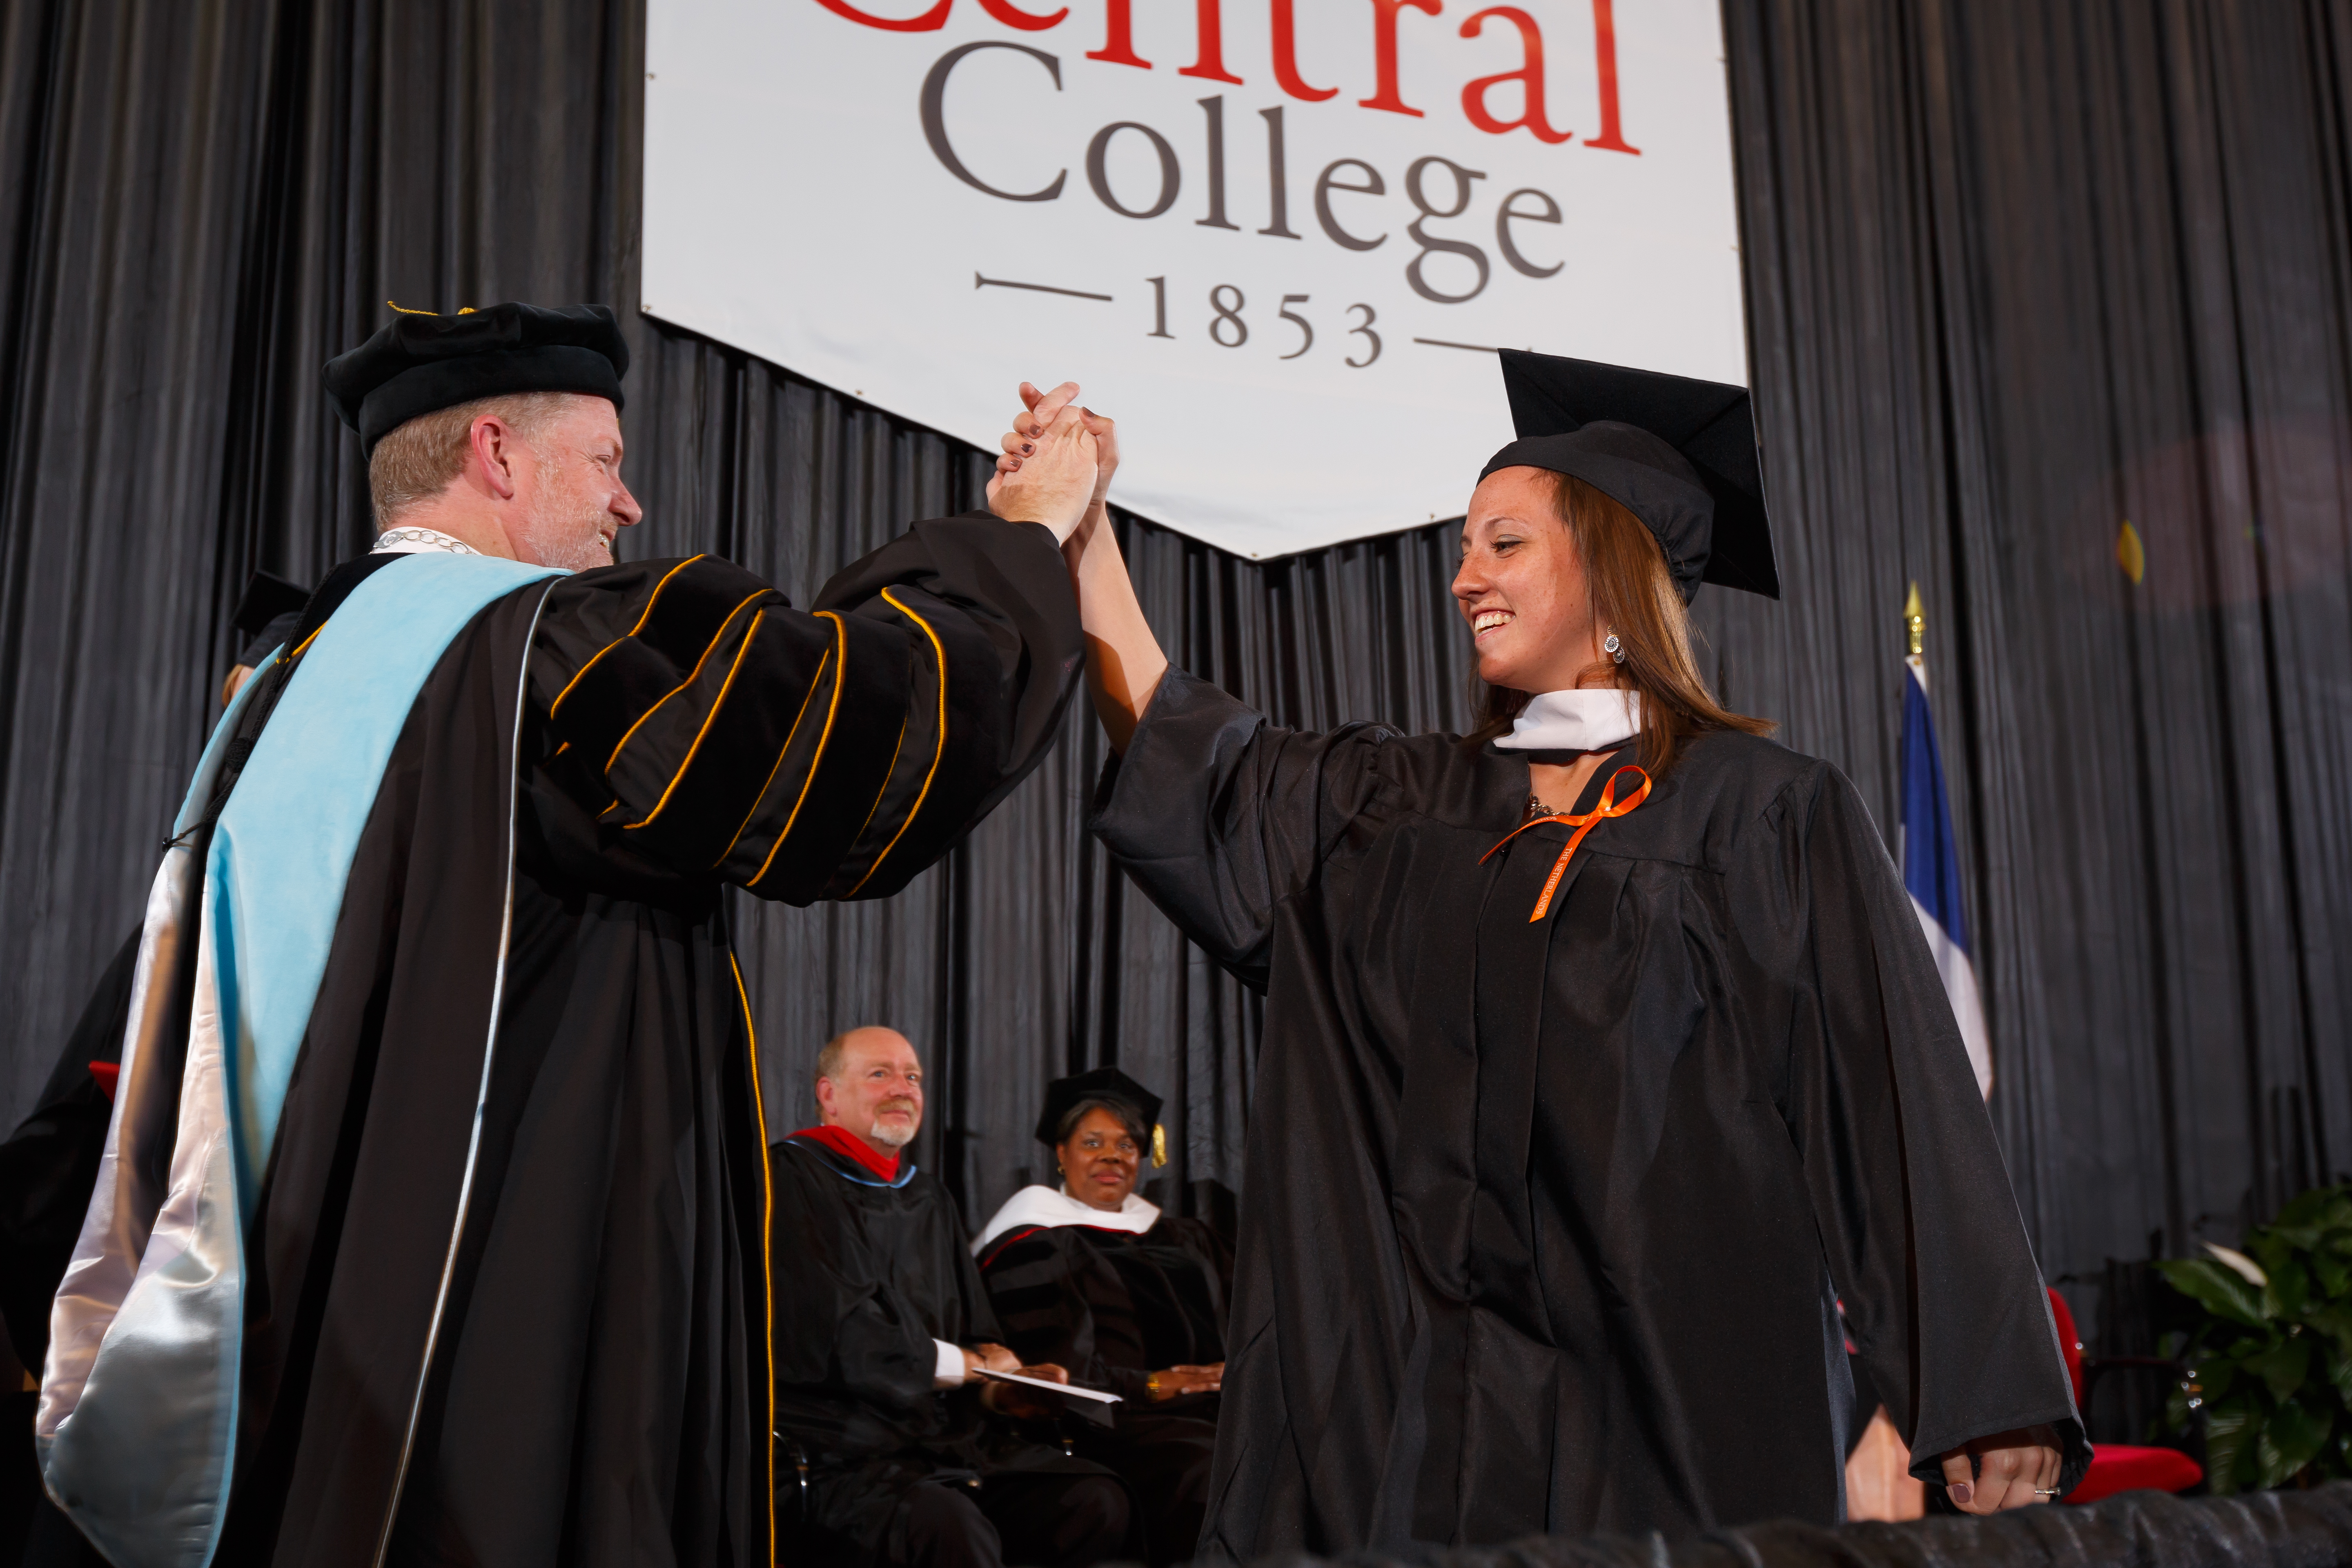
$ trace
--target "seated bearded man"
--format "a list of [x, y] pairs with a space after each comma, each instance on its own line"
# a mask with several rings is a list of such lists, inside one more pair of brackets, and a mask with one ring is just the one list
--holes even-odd
[[1129, 1495], [1111, 1470], [1022, 1437], [1014, 1422], [1055, 1414], [1010, 1384], [982, 1382], [984, 1370], [1067, 1382], [1059, 1365], [1022, 1366], [1007, 1350], [950, 1195], [901, 1153], [919, 1130], [923, 1109], [922, 1065], [908, 1040], [891, 1029], [866, 1026], [835, 1037], [821, 1052], [814, 1077], [821, 1122], [773, 1145], [777, 1478], [780, 1528], [787, 1561], [869, 1568], [997, 1568], [1005, 1563], [1075, 1568], [1133, 1554]]

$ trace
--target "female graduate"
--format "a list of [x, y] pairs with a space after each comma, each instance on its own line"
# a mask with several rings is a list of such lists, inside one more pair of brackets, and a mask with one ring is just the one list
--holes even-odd
[[1206, 1223], [1166, 1214], [1135, 1192], [1145, 1150], [1160, 1155], [1159, 1097], [1114, 1067], [1052, 1082], [1035, 1135], [1053, 1151], [1061, 1183], [1024, 1188], [1006, 1202], [971, 1246], [1009, 1346], [1024, 1362], [1048, 1361], [1066, 1368], [1074, 1381], [1120, 1394], [1111, 1427], [1072, 1426], [1071, 1435], [1085, 1456], [1126, 1478], [1144, 1510], [1147, 1555], [1155, 1566], [1191, 1558], [1203, 1521], [1215, 1436], [1232, 1254]]
[[[1454, 595], [1474, 640], [1487, 721], [1467, 739], [1355, 722], [1322, 735], [1285, 730], [1167, 661], [1140, 611], [1099, 502], [1117, 449], [1109, 421], [1088, 416], [1099, 447], [1096, 506], [1071, 544], [1096, 705], [1113, 748], [1091, 826], [1131, 877], [1193, 942], [1267, 998], [1250, 1128], [1220, 1440], [1202, 1548], [1238, 1557], [1602, 1531], [1681, 1534], [1774, 1516], [1837, 1521], [1850, 1384], [1836, 1304], [1925, 1479], [1979, 1514], [2060, 1496], [2089, 1461], [2039, 1279], [1953, 1016], [1905, 891], [1862, 802], [1837, 769], [1777, 746], [1709, 695], [1691, 654], [1685, 608], [1703, 574], [1774, 586], [1759, 501], [1742, 536], [1715, 539], [1726, 447], [1755, 466], [1744, 392], [1553, 361], [1552, 431], [1503, 448], [1471, 495]], [[1015, 419], [1003, 471], [1077, 389], [1066, 384]], [[1711, 484], [1659, 429], [1716, 460]]]

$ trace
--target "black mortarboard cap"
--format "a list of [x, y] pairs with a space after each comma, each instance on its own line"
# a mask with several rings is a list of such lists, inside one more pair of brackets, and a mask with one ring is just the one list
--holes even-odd
[[300, 620], [302, 611], [296, 610], [288, 612], [268, 621], [249, 638], [236, 657], [235, 664], [256, 669], [271, 651], [288, 642]]
[[273, 574], [257, 570], [252, 574], [232, 619], [232, 626], [247, 638], [236, 657], [235, 663], [252, 668], [272, 649], [285, 641], [310, 597], [310, 590]]
[[1518, 439], [1496, 453], [1480, 477], [1505, 467], [1529, 466], [1574, 475], [1628, 507], [1657, 535], [1676, 587], [1687, 604], [1702, 581], [1780, 598], [1748, 391], [1744, 387], [1523, 351], [1501, 350], [1499, 355]]
[[257, 570], [251, 576], [231, 622], [235, 628], [250, 636], [259, 635], [268, 624], [289, 614], [298, 613], [307, 605], [311, 590], [267, 571]]
[[629, 353], [612, 310], [602, 304], [551, 308], [509, 302], [448, 316], [404, 311], [360, 346], [329, 362], [322, 372], [325, 387], [344, 423], [359, 433], [365, 454], [388, 432], [414, 417], [483, 397], [535, 392], [564, 392], [606, 397], [619, 409]]
[[1142, 1121], [1151, 1128], [1152, 1161], [1155, 1165], [1166, 1164], [1164, 1134], [1159, 1123], [1163, 1100], [1116, 1067], [1106, 1067], [1053, 1081], [1047, 1086], [1045, 1106], [1034, 1133], [1038, 1141], [1050, 1146], [1058, 1141], [1056, 1136], [1062, 1119], [1079, 1104], [1092, 1098], [1121, 1100], [1138, 1109]]

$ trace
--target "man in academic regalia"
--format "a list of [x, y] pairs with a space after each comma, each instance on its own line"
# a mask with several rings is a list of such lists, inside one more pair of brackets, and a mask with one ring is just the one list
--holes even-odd
[[1051, 1415], [1012, 1385], [979, 1383], [985, 1370], [1067, 1381], [1061, 1366], [1021, 1367], [1007, 1350], [950, 1194], [900, 1154], [919, 1130], [923, 1109], [922, 1066], [905, 1037], [887, 1028], [856, 1028], [826, 1044], [815, 1073], [821, 1124], [793, 1134], [773, 1148], [775, 1248], [797, 1252], [798, 1266], [779, 1279], [775, 1321], [776, 1419], [793, 1466], [783, 1476], [787, 1555], [844, 1568], [1001, 1568], [1005, 1563], [1070, 1568], [1129, 1555], [1130, 1500], [1111, 1470], [1023, 1439], [991, 1415]]
[[1080, 646], [1059, 540], [1087, 504], [1095, 468], [1082, 431], [1064, 428], [1035, 486], [991, 488], [997, 511], [922, 522], [831, 582], [807, 614], [738, 568], [706, 557], [613, 566], [611, 541], [641, 514], [620, 476], [624, 343], [608, 310], [504, 305], [447, 318], [408, 314], [326, 368], [327, 390], [369, 456], [378, 546], [328, 575], [281, 646], [238, 691], [199, 765], [148, 904], [110, 1135], [88, 1217], [57, 1300], [36, 1436], [48, 1491], [118, 1565], [405, 1562], [764, 1564], [772, 1561], [766, 1190], [756, 1047], [724, 923], [723, 884], [793, 903], [891, 893], [938, 857], [1024, 776], [1055, 732]]

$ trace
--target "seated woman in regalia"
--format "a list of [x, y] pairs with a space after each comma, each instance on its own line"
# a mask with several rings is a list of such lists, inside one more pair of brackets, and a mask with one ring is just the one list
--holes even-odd
[[1205, 1222], [1167, 1214], [1135, 1192], [1145, 1154], [1164, 1164], [1160, 1098], [1113, 1067], [1052, 1082], [1035, 1133], [1055, 1158], [1059, 1182], [1024, 1187], [996, 1213], [971, 1247], [1009, 1347], [1025, 1364], [1044, 1362], [1066, 1367], [1073, 1382], [1120, 1394], [1108, 1427], [1066, 1420], [1064, 1430], [1085, 1456], [1117, 1470], [1128, 1481], [1143, 1515], [1149, 1557], [1153, 1565], [1189, 1561], [1201, 1532], [1215, 1436], [1232, 1253]]

